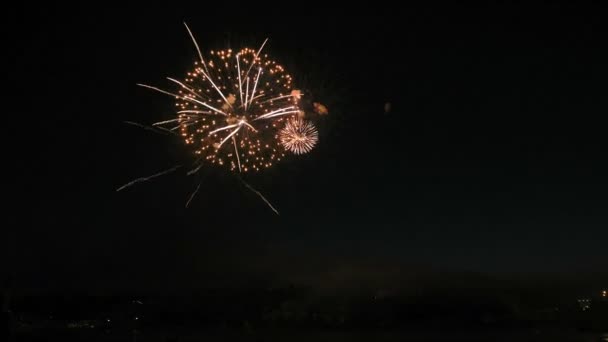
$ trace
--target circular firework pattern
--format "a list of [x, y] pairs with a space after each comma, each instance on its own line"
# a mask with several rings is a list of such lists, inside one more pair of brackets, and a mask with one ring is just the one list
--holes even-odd
[[305, 154], [312, 150], [318, 141], [318, 133], [315, 126], [312, 122], [304, 120], [298, 117], [295, 117], [288, 120], [284, 127], [279, 131], [279, 141], [285, 149], [297, 155]]
[[219, 165], [227, 165], [231, 170], [248, 171], [258, 171], [270, 167], [281, 159], [285, 154], [278, 141], [277, 132], [289, 118], [300, 112], [299, 103], [300, 93], [293, 90], [292, 79], [282, 66], [271, 60], [267, 54], [262, 55], [250, 48], [245, 48], [235, 53], [231, 49], [212, 52], [202, 63], [195, 63], [194, 69], [188, 73], [183, 82], [172, 80], [180, 86], [176, 104], [177, 108], [179, 129], [186, 144], [193, 146], [195, 152], [203, 162]]

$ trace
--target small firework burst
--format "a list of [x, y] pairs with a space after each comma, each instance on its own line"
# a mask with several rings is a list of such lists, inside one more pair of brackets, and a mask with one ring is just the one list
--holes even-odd
[[283, 129], [279, 133], [279, 140], [285, 149], [293, 153], [298, 155], [307, 153], [313, 149], [318, 140], [318, 133], [316, 127], [312, 122], [303, 120], [300, 118], [293, 118], [288, 121]]

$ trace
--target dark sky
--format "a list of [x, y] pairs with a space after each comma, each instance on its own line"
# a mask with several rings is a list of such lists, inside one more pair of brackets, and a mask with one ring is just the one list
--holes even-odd
[[[10, 223], [6, 225], [9, 269], [18, 282], [33, 287], [145, 286], [151, 283], [219, 279], [238, 269], [258, 274], [287, 272], [290, 266], [347, 260], [370, 260], [420, 269], [425, 267], [494, 274], [595, 272], [605, 275], [608, 268], [608, 165], [606, 132], [608, 55], [601, 8], [550, 6], [542, 8], [499, 5], [480, 8], [385, 8], [375, 15], [342, 13], [320, 8], [263, 11], [188, 7], [119, 9], [27, 8], [9, 14], [5, 70], [8, 74], [4, 124], [7, 155]], [[173, 100], [134, 85], [141, 82], [171, 88], [165, 76], [181, 77], [197, 56], [182, 23], [187, 20], [203, 49], [256, 46], [269, 36], [267, 51], [288, 67], [295, 80], [315, 100], [328, 105], [331, 114], [320, 123], [321, 141], [317, 148], [303, 158], [295, 158], [246, 180], [263, 192], [280, 210], [278, 218], [232, 175], [216, 170], [206, 171], [200, 191], [188, 210], [183, 206], [199, 180], [179, 172], [117, 193], [114, 189], [133, 179], [193, 161], [187, 149], [178, 141], [124, 124], [126, 120], [149, 123], [172, 117]], [[391, 102], [393, 111], [384, 114], [384, 102]]]

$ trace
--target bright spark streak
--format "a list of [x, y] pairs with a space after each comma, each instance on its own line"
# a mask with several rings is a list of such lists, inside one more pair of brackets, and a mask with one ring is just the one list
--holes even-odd
[[229, 106], [231, 106], [230, 104], [218, 87], [214, 83], [209, 75], [209, 73], [205, 62], [197, 42], [194, 36], [189, 28], [185, 22], [184, 23], [184, 24], [196, 48], [204, 68], [206, 72], [202, 72], [203, 74], [207, 79], [217, 91], [219, 94]]
[[241, 120], [240, 123], [245, 125], [247, 126], [255, 132], [258, 132], [253, 126], [245, 121]]
[[186, 23], [184, 21], [184, 24], [194, 44], [197, 51], [202, 64], [203, 64], [204, 67], [206, 64], [204, 60], [203, 56], [196, 40], [194, 36]]
[[[182, 97], [182, 98], [196, 102], [205, 106], [208, 108], [213, 110], [224, 115], [228, 115], [227, 114], [216, 108], [207, 104], [207, 103], [194, 99], [195, 98]], [[168, 78], [169, 80], [174, 82], [198, 96], [195, 92], [186, 86], [182, 83], [178, 81], [171, 78]], [[228, 103], [226, 99], [225, 99], [227, 103]]]
[[[162, 127], [153, 127], [134, 122], [128, 121], [124, 121], [124, 123], [142, 128], [159, 134], [168, 135], [166, 132], [170, 133], [172, 134], [176, 134], [175, 133]], [[161, 132], [164, 131], [166, 131], [165, 132]]]
[[284, 98], [294, 97], [292, 96], [294, 95], [289, 94], [291, 95], [285, 95], [273, 98], [259, 102], [257, 103], [261, 104], [277, 100]]
[[247, 75], [246, 80], [246, 95], [244, 104], [244, 108], [247, 109], [248, 98], [249, 92], [249, 78]]
[[153, 126], [162, 125], [168, 123], [179, 121], [183, 121], [185, 119], [181, 118], [176, 118], [178, 119], [174, 119], [158, 122], [152, 124]]
[[237, 146], [235, 137], [233, 135], [232, 139], [235, 150], [236, 158], [237, 156], [237, 161], [239, 169], [239, 172], [242, 172], [241, 167], [240, 159], [239, 155], [239, 151]]
[[177, 112], [179, 114], [189, 113], [198, 114], [204, 114], [215, 115], [216, 113], [208, 111], [192, 110], [182, 110]]
[[259, 118], [261, 118], [267, 115], [271, 115], [277, 113], [290, 110], [297, 108], [293, 106], [289, 106], [287, 107], [279, 108], [279, 109], [266, 113], [258, 117]]
[[197, 102], [200, 104], [201, 104], [208, 108], [213, 110], [214, 111], [223, 115], [228, 116], [226, 113], [214, 107], [209, 105], [206, 103], [194, 100]]
[[182, 96], [172, 93], [166, 91], [159, 88], [143, 84], [136, 84], [139, 86], [147, 88], [178, 98], [188, 101], [200, 104], [207, 107], [208, 108], [215, 111], [220, 114], [227, 116], [227, 114], [218, 109], [211, 106], [206, 103], [200, 101], [196, 99], [184, 96]]
[[[168, 92], [159, 88], [143, 84], [138, 84], [140, 83], [136, 84], [136, 85], [154, 90], [163, 93], [167, 95], [173, 96], [177, 98], [182, 98], [182, 96]], [[184, 98], [185, 100], [186, 99], [188, 98]]]
[[202, 182], [199, 182], [198, 186], [197, 187], [193, 193], [191, 195], [185, 205], [185, 206], [187, 209], [189, 205], [192, 200], [195, 196], [199, 190]]
[[287, 114], [296, 113], [299, 111], [288, 111], [297, 107], [291, 106], [288, 107], [285, 107], [262, 115], [254, 119], [254, 121], [256, 120], [269, 118], [275, 116], [276, 116]]
[[256, 89], [259, 79], [260, 75], [262, 71], [262, 68], [259, 68], [259, 70], [255, 80], [253, 90], [251, 94], [251, 98], [250, 98], [249, 103], [250, 105], [253, 101], [253, 97], [255, 93]]
[[260, 52], [261, 52], [268, 40], [268, 38], [267, 37], [260, 47], [255, 56], [246, 74], [245, 73], [246, 77], [249, 73], [251, 69], [255, 63], [258, 57]]
[[277, 209], [273, 207], [271, 203], [258, 191], [252, 187], [247, 183], [239, 176], [238, 175], [239, 180], [249, 189], [260, 197], [277, 215], [280, 215]]
[[201, 98], [202, 100], [202, 97], [197, 93], [193, 90], [185, 85], [181, 82], [172, 78], [168, 77], [167, 78], [167, 79], [173, 82], [178, 84], [179, 85], [183, 88], [187, 90], [191, 93], [197, 97]]
[[213, 134], [223, 130], [230, 129], [235, 127], [240, 126], [240, 122], [239, 124], [234, 124], [219, 128], [219, 129], [214, 130], [210, 132], [209, 131], [209, 135], [213, 135]]
[[242, 104], [243, 102], [242, 86], [241, 73], [240, 67], [239, 56], [241, 54], [237, 54], [236, 57], [237, 62], [237, 66], [239, 82], [239, 86], [240, 98]]
[[254, 100], [259, 98], [265, 96], [265, 94], [261, 94], [259, 95], [258, 95], [252, 98], [250, 101], [251, 102]]
[[257, 59], [260, 53], [264, 47], [268, 40], [268, 38], [266, 38], [260, 47], [256, 54], [255, 59]]
[[264, 115], [259, 117], [253, 120], [263, 119], [267, 119], [284, 115], [287, 115], [296, 113], [300, 112], [297, 110], [292, 111], [282, 112], [267, 116], [268, 115]]
[[218, 149], [229, 139], [233, 136], [239, 131], [242, 126], [243, 125], [239, 125], [234, 131], [229, 134], [226, 138], [221, 141], [218, 147]]
[[183, 124], [183, 123], [170, 129], [171, 131], [172, 129], [172, 131], [182, 127], [188, 127], [197, 123], [197, 121], [193, 121], [195, 122], [191, 122]]
[[195, 169], [189, 171], [187, 174], [189, 176], [196, 173], [197, 172], [198, 172], [203, 165], [203, 163], [199, 164]]
[[161, 130], [165, 131], [174, 135], [176, 135], [178, 134], [170, 130], [163, 127], [155, 127]]
[[144, 177], [138, 178], [120, 187], [116, 190], [118, 192], [124, 189], [137, 183], [147, 181], [154, 178], [170, 173], [178, 169], [182, 165], [177, 165], [172, 168], [155, 174], [147, 177]]
[[201, 71], [206, 78], [208, 80], [218, 93], [231, 108], [232, 106], [224, 95], [221, 91], [216, 85], [208, 74], [206, 74], [201, 68]]

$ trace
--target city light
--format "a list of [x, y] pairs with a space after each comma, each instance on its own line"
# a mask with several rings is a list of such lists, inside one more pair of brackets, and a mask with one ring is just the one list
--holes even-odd
[[590, 309], [591, 305], [591, 303], [590, 299], [578, 299], [577, 301], [582, 311], [586, 311]]

